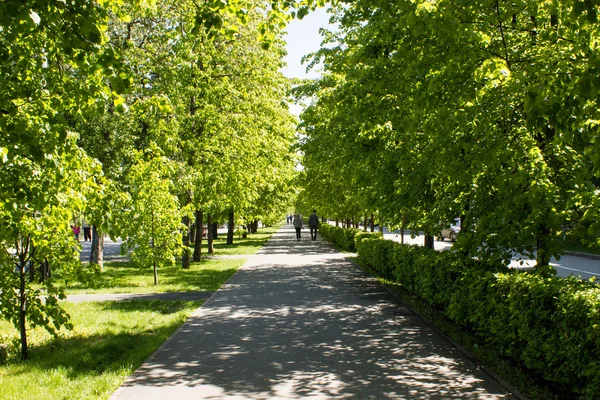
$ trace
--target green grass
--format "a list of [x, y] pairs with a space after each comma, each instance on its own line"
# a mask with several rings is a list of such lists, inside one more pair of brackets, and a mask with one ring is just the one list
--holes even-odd
[[[246, 260], [242, 259], [213, 259], [191, 264], [190, 270], [183, 270], [180, 265], [158, 269], [158, 285], [154, 286], [153, 271], [152, 267], [141, 269], [130, 262], [118, 262], [106, 263], [102, 272], [97, 276], [91, 279], [86, 283], [75, 281], [66, 282], [64, 286], [68, 294], [93, 293], [137, 293], [160, 292], [209, 291], [215, 291], [228, 279], [233, 275]], [[57, 283], [62, 284], [62, 280], [58, 276]]]
[[[282, 225], [277, 225], [277, 226], [265, 228], [261, 228], [257, 233], [248, 235], [247, 239], [239, 238], [236, 234], [234, 237], [234, 245], [226, 245], [226, 234], [220, 234], [218, 239], [214, 240], [215, 255], [251, 255], [256, 254], [259, 249], [263, 246], [280, 227]], [[207, 255], [207, 240], [203, 238], [202, 245], [202, 254]]]
[[[202, 302], [153, 301], [132, 301], [125, 302], [81, 303], [64, 303], [64, 307], [71, 313], [74, 330], [63, 333], [59, 339], [53, 339], [40, 329], [30, 331], [30, 360], [23, 362], [12, 358], [0, 367], [0, 398], [5, 400], [65, 399], [107, 399], [134, 370], [174, 332]], [[4, 321], [0, 321], [0, 338], [3, 343], [12, 343], [18, 334], [13, 326]]]

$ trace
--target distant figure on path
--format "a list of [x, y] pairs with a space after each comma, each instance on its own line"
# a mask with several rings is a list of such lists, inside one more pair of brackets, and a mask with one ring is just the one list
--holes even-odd
[[75, 239], [75, 240], [79, 241], [80, 227], [77, 223], [76, 223], [72, 225], [72, 229]]
[[91, 227], [89, 223], [85, 220], [84, 220], [82, 224], [84, 235], [84, 241], [86, 242], [89, 240], [91, 243]]
[[301, 216], [299, 215], [301, 214], [296, 214], [294, 217], [293, 222], [294, 228], [295, 226], [296, 235], [296, 239], [297, 241], [301, 240], [301, 230], [303, 225], [303, 221]]
[[309, 217], [308, 224], [310, 229], [311, 239], [312, 241], [316, 241], [319, 222], [319, 220], [315, 210], [313, 210], [313, 212]]

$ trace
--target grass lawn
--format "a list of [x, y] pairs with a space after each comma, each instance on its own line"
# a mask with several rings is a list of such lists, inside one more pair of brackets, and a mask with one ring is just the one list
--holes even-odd
[[[215, 291], [228, 279], [233, 275], [246, 260], [242, 259], [213, 259], [191, 264], [190, 270], [183, 270], [179, 264], [173, 267], [158, 269], [158, 286], [154, 285], [152, 268], [141, 269], [129, 262], [118, 262], [106, 263], [102, 272], [87, 283], [75, 281], [67, 282], [65, 287], [68, 294], [94, 293], [137, 293], [160, 292], [209, 291]], [[57, 279], [60, 285], [60, 278]]]
[[[64, 333], [60, 339], [52, 339], [45, 331], [38, 329], [29, 332], [30, 360], [23, 362], [11, 358], [6, 364], [0, 364], [0, 398], [5, 400], [38, 399], [107, 399], [134, 370], [174, 332], [202, 302], [153, 301], [130, 301], [132, 302], [70, 303], [63, 304], [72, 317], [74, 329]], [[18, 337], [16, 329], [4, 321], [0, 321], [0, 340], [4, 343], [10, 343]]]
[[[218, 239], [214, 240], [215, 255], [249, 255], [256, 254], [257, 252], [271, 237], [282, 225], [276, 225], [278, 226], [263, 228], [259, 229], [257, 233], [248, 235], [247, 239], [239, 238], [236, 234], [234, 237], [234, 245], [226, 245], [226, 234], [219, 234]], [[207, 255], [207, 240], [203, 238], [202, 245], [202, 254]]]

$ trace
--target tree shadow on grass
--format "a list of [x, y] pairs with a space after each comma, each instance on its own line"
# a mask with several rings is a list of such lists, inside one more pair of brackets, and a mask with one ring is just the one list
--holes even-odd
[[[130, 326], [118, 320], [103, 322], [101, 331], [88, 335], [82, 334], [54, 339], [37, 346], [31, 346], [30, 350], [31, 358], [28, 362], [28, 368], [44, 370], [64, 369], [69, 379], [75, 379], [82, 376], [95, 376], [106, 373], [121, 373], [125, 371], [131, 372], [136, 368], [180, 326], [182, 320], [175, 318], [170, 321], [166, 321], [161, 325], [151, 326], [141, 323]], [[123, 302], [107, 302], [97, 303], [97, 307], [104, 311], [118, 311], [127, 313], [151, 310], [164, 315], [177, 313], [189, 307], [189, 303], [178, 301], [125, 301]]]
[[146, 288], [148, 292], [155, 291], [215, 291], [230, 277], [234, 274], [242, 263], [242, 260], [206, 260], [199, 263], [193, 263], [191, 269], [183, 270], [179, 265], [159, 269], [158, 274], [159, 286], [153, 286], [153, 272], [152, 268], [141, 269], [131, 262], [118, 262], [110, 263], [101, 274], [88, 282], [71, 282], [66, 288], [77, 290], [97, 290], [117, 288], [122, 289], [133, 289]]

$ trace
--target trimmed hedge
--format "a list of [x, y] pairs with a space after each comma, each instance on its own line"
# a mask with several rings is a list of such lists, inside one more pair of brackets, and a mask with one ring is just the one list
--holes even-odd
[[383, 238], [382, 232], [366, 232], [353, 228], [343, 228], [330, 225], [326, 223], [319, 224], [319, 230], [324, 238], [334, 243], [344, 250], [346, 251], [355, 252], [357, 248], [357, 243], [367, 238]]
[[354, 239], [355, 235], [359, 232], [361, 232], [357, 229], [351, 228], [346, 229], [338, 227], [332, 226], [326, 223], [319, 224], [319, 229], [323, 237], [337, 245], [341, 248], [346, 251], [355, 252], [356, 250]]
[[475, 260], [465, 259], [450, 251], [440, 252], [418, 246], [407, 246], [390, 241], [374, 239], [365, 239], [357, 243], [359, 260], [381, 276], [398, 282], [407, 290], [430, 304], [463, 329], [474, 332], [479, 338], [507, 356], [550, 381], [586, 399], [600, 399], [600, 288], [595, 284], [572, 278], [545, 277], [533, 271], [525, 272], [509, 269], [500, 265], [486, 265]]

